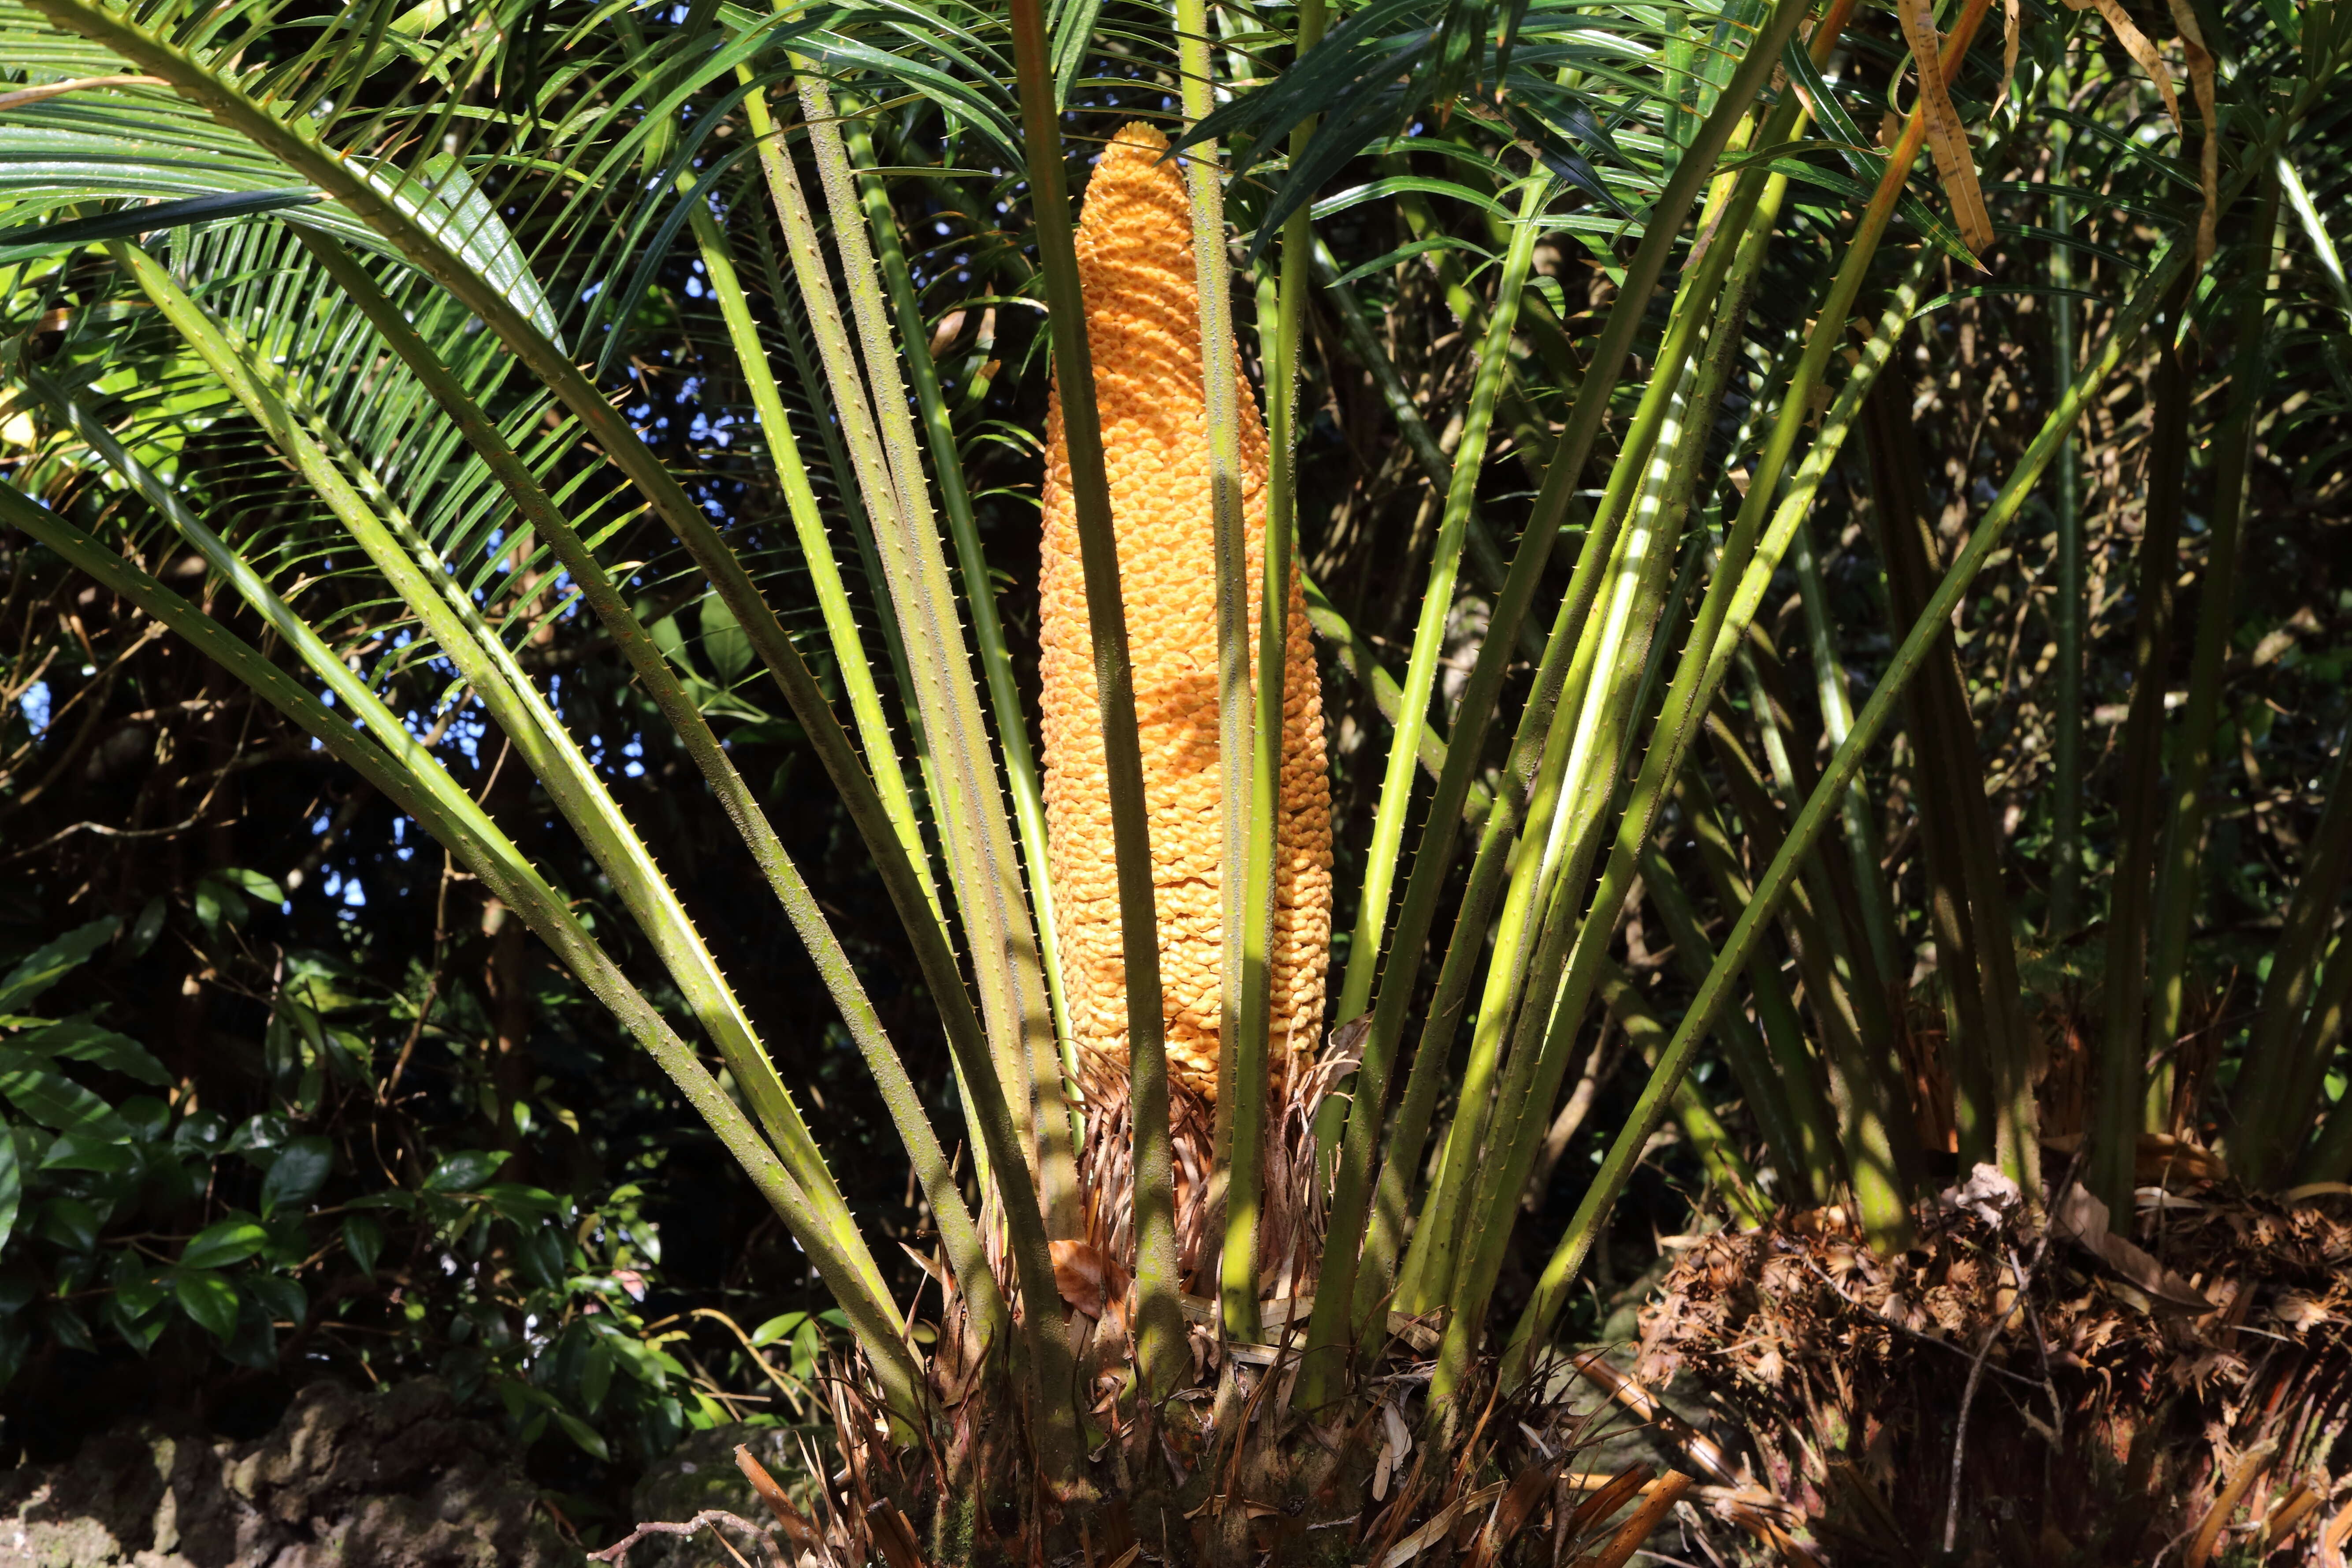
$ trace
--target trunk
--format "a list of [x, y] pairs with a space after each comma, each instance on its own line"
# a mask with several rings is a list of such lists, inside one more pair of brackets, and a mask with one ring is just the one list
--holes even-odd
[[2140, 545], [2130, 705], [2122, 757], [2119, 842], [2111, 889], [2104, 984], [2106, 1024], [2100, 1044], [2097, 1103], [2084, 1183], [2116, 1215], [2132, 1212], [2133, 1157], [2143, 1117], [2147, 1006], [2145, 984], [2150, 910], [2161, 821], [2161, 756], [2165, 682], [2168, 678], [2188, 442], [2189, 374], [2172, 337], [2184, 292], [2175, 295], [2158, 331], [2149, 452], [2149, 485]]
[[[1928, 854], [1932, 926], [1937, 942], [1940, 975], [1954, 1000], [1958, 1029], [1947, 1058], [1953, 1070], [1959, 1170], [1990, 1160], [2030, 1191], [2039, 1184], [2039, 1139], [2031, 1083], [2032, 1056], [2021, 1000], [2011, 916], [2000, 872], [2000, 847], [1985, 795], [1981, 752], [1952, 633], [1942, 629], [1909, 692], [1910, 728], [1919, 760], [1921, 831]], [[1870, 399], [1864, 416], [1870, 455], [1873, 507], [1885, 573], [1891, 625], [1907, 627], [1922, 615], [1944, 564], [1928, 519], [1923, 465], [1900, 384], [1887, 381]]]

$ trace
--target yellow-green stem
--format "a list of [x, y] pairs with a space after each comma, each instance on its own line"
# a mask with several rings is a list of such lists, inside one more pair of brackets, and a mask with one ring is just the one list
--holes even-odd
[[[1213, 138], [1190, 143], [1180, 156], [1190, 197], [1207, 431], [1216, 615], [1220, 800], [1220, 1031], [1212, 1183], [1223, 1180], [1223, 1234], [1219, 1279], [1222, 1326], [1229, 1338], [1253, 1342], [1257, 1338], [1256, 1226], [1261, 1196], [1260, 1148], [1265, 1096], [1268, 979], [1265, 947], [1251, 947], [1255, 929], [1248, 878], [1260, 826], [1272, 843], [1272, 807], [1261, 814], [1252, 788], [1255, 752], [1247, 568], [1236, 348], [1220, 152]], [[1206, 0], [1176, 0], [1174, 10], [1183, 114], [1188, 130], [1214, 110], [1214, 69]], [[1269, 600], [1279, 591], [1269, 579], [1263, 589]], [[1279, 753], [1279, 727], [1270, 741]], [[1269, 672], [1278, 686], [1280, 664]]]
[[[1586, 464], [1664, 263], [1706, 177], [1808, 8], [1806, 0], [1779, 0], [1653, 211], [1578, 390], [1491, 616], [1488, 630], [1456, 710], [1455, 729], [1399, 913], [1394, 949], [1417, 958], [1435, 917], [1441, 886], [1450, 876], [1459, 816], [1521, 624], [1582, 479]], [[1371, 1192], [1372, 1165], [1384, 1119], [1388, 1079], [1412, 987], [1401, 984], [1382, 994], [1349, 1104], [1327, 1234], [1341, 1240], [1328, 1247], [1297, 1396], [1307, 1410], [1325, 1404], [1344, 1371], [1343, 1351], [1352, 1339], [1358, 1249], [1346, 1239], [1363, 1232]], [[1595, 525], [1570, 585], [1559, 626], [1580, 627], [1594, 598], [1612, 542], [1604, 527]], [[1728, 258], [1708, 258], [1707, 268], [1728, 267]]]
[[[2060, 400], [1907, 635], [1756, 889], [1601, 1164], [1540, 1279], [1506, 1352], [1502, 1372], [1507, 1386], [1549, 1335], [1570, 1287], [1671, 1099], [1673, 1089], [1761, 939], [1765, 927], [1796, 879], [1798, 868], [1841, 810], [1841, 796], [1893, 715], [1905, 686], [1993, 552], [2084, 407], [2156, 313], [2158, 302], [2189, 267], [2194, 244], [2173, 239], [2127, 305], [2117, 312], [2102, 344]], [[1743, 587], [1742, 599], [1761, 603], [1769, 574], [1759, 569]], [[1769, 541], [1758, 568], [1775, 563]]]
[[1074, 1083], [1076, 1063], [1061, 973], [1038, 769], [956, 437], [928, 337], [904, 243], [885, 181], [870, 172], [877, 162], [864, 121], [848, 120], [842, 127], [873, 237], [908, 382], [912, 384], [956, 557], [964, 602], [971, 615], [997, 742], [1003, 763], [1065, 1075]]
[[1039, 265], [1044, 274], [1093, 645], [1115, 850], [1128, 1001], [1134, 1230], [1137, 1248], [1137, 1369], [1144, 1400], [1152, 1404], [1173, 1391], [1189, 1359], [1176, 1265], [1166, 1051], [1149, 826], [1120, 578], [1048, 48], [1039, 0], [1010, 0]]

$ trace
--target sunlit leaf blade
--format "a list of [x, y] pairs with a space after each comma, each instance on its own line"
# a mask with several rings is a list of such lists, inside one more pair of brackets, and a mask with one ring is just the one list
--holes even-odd
[[556, 314], [511, 232], [453, 154], [436, 153], [410, 174], [378, 167], [365, 172], [370, 184], [425, 226], [475, 269], [483, 279], [515, 302], [550, 340], [562, 342]]

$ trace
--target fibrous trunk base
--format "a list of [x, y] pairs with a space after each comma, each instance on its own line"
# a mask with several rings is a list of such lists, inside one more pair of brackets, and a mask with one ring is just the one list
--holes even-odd
[[[2352, 1469], [2343, 1436], [2352, 1417], [2352, 1230], [2341, 1195], [2288, 1205], [2193, 1180], [2216, 1173], [2211, 1157], [2182, 1145], [2172, 1161], [2150, 1160], [2148, 1200], [2126, 1247], [2098, 1235], [2062, 1189], [2052, 1229], [1990, 1172], [1922, 1208], [1917, 1247], [1881, 1260], [1835, 1210], [1788, 1217], [1767, 1228], [1711, 1237], [1678, 1259], [1644, 1316], [1636, 1382], [1703, 1394], [1747, 1436], [1746, 1481], [1796, 1537], [1833, 1565], [1935, 1562], [1950, 1520], [1956, 1562], [2053, 1568], [2150, 1563], [2213, 1525], [2208, 1563], [2312, 1563]], [[1727, 1528], [1723, 1542], [1759, 1563], [1786, 1561], [1779, 1549]]]

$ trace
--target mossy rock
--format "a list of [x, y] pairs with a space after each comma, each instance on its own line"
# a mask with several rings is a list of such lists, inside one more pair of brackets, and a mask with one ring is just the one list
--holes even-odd
[[93, 1437], [69, 1463], [0, 1473], [0, 1568], [569, 1568], [582, 1554], [562, 1541], [506, 1438], [488, 1426], [458, 1416], [446, 1386], [427, 1378], [378, 1394], [358, 1394], [333, 1383], [314, 1384], [299, 1394], [275, 1430], [251, 1442], [228, 1442], [141, 1422]]

